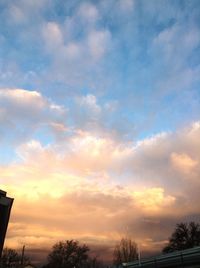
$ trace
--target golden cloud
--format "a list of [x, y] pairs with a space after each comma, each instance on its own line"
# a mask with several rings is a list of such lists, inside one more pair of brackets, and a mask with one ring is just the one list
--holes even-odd
[[[198, 155], [192, 147], [198, 147], [198, 138], [199, 128], [193, 128], [173, 135], [174, 143], [171, 134], [159, 135], [148, 141], [137, 143], [135, 147], [129, 143], [120, 143], [110, 138], [97, 137], [82, 131], [60, 143], [44, 146], [37, 141], [33, 140], [19, 146], [17, 150], [19, 161], [0, 167], [1, 176], [0, 180], [2, 188], [15, 198], [6, 245], [20, 248], [24, 243], [28, 246], [38, 248], [42, 245], [49, 247], [58, 240], [69, 239], [76, 239], [96, 246], [102, 244], [113, 247], [116, 242], [125, 234], [128, 226], [135, 239], [143, 245], [145, 250], [159, 247], [168, 236], [165, 229], [160, 232], [151, 232], [146, 226], [152, 225], [159, 229], [160, 219], [167, 217], [172, 221], [177, 217], [181, 217], [199, 212], [198, 206], [194, 206], [199, 198], [196, 192], [198, 181], [193, 181], [189, 188], [186, 180], [179, 178], [180, 168], [189, 178], [194, 176], [193, 171], [199, 168]], [[155, 176], [160, 177], [160, 181], [154, 180]]]

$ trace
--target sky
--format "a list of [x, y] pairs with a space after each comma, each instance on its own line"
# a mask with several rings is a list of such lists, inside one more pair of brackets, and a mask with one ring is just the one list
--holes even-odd
[[6, 246], [19, 249], [24, 245], [35, 260], [43, 260], [53, 244], [60, 240], [75, 239], [90, 246], [94, 253], [100, 258], [106, 260], [111, 259], [114, 246], [124, 236], [132, 237], [140, 247], [141, 255], [161, 252], [177, 222], [200, 221], [199, 189], [200, 185], [200, 6], [199, 0], [59, 0], [0, 0], [0, 188], [15, 198], [6, 240]]

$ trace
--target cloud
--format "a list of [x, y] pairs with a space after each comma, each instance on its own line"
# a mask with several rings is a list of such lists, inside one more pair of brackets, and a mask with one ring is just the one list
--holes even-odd
[[[7, 138], [11, 141], [18, 143], [20, 142], [22, 137], [24, 138], [29, 137], [40, 128], [49, 128], [55, 132], [55, 135], [58, 130], [58, 125], [62, 125], [64, 130], [66, 110], [61, 106], [56, 105], [52, 102], [42, 96], [39, 92], [35, 91], [30, 91], [22, 89], [9, 89], [5, 88], [0, 90], [0, 97], [1, 111], [0, 115], [2, 138], [5, 142]], [[7, 137], [7, 132], [9, 134]]]
[[165, 77], [159, 81], [157, 87], [165, 92], [169, 92], [179, 90], [184, 90], [188, 89], [191, 85], [195, 85], [198, 80], [199, 75], [199, 66], [197, 65], [191, 66], [193, 65], [188, 64], [188, 59], [193, 57], [193, 54], [198, 47], [200, 43], [200, 32], [198, 27], [194, 26], [193, 20], [189, 21], [183, 21], [179, 18], [176, 23], [169, 27], [167, 27], [158, 34], [153, 40], [151, 51], [155, 58], [160, 57], [163, 64], [162, 69], [165, 74]]
[[[1, 49], [0, 72], [0, 137], [1, 147], [0, 184], [15, 199], [8, 236], [7, 245], [18, 247], [25, 243], [35, 250], [43, 244], [47, 248], [58, 240], [74, 238], [93, 245], [111, 257], [114, 243], [128, 233], [139, 242], [144, 251], [159, 251], [177, 222], [182, 220], [199, 219], [199, 198], [200, 148], [199, 97], [198, 90], [200, 69], [197, 57], [199, 50], [200, 38], [198, 22], [199, 17], [198, 0], [188, 4], [186, 0], [181, 7], [178, 1], [168, 1], [164, 4], [159, 2], [126, 0], [120, 1], [63, 1], [15, 0], [2, 2], [0, 12], [2, 27], [0, 38]], [[179, 126], [193, 121], [194, 123], [184, 128]]]
[[63, 64], [67, 63], [67, 61], [72, 60], [79, 56], [80, 56], [81, 47], [78, 43], [70, 39], [66, 45], [65, 40], [64, 34], [62, 30], [62, 28], [58, 23], [54, 22], [49, 22], [44, 26], [43, 31], [43, 35], [47, 52], [49, 53], [49, 55], [53, 57], [53, 60], [56, 65]]
[[107, 49], [108, 51], [109, 44], [111, 39], [111, 35], [108, 30], [103, 30], [105, 31], [94, 31], [89, 34], [88, 39], [88, 44], [91, 55], [96, 59], [98, 59], [102, 57], [106, 52]]
[[141, 209], [145, 209], [143, 210], [148, 212], [150, 210], [154, 212], [155, 211], [156, 213], [157, 209], [159, 212], [162, 206], [163, 208], [163, 209], [168, 206], [172, 206], [175, 201], [175, 197], [171, 196], [168, 196], [164, 195], [164, 189], [160, 188], [149, 188], [151, 189], [146, 189], [143, 191], [135, 191], [133, 195], [134, 195], [134, 197], [137, 201], [138, 207]]
[[5, 8], [6, 12], [6, 15], [10, 17], [9, 18], [10, 22], [14, 23], [17, 25], [24, 24], [28, 24], [29, 22], [30, 17], [35, 16], [37, 16], [37, 20], [42, 15], [42, 11], [44, 10], [47, 1], [42, 1], [44, 2], [38, 1], [32, 1], [27, 2], [23, 0], [18, 0], [20, 1], [8, 1], [8, 2]]
[[[60, 143], [43, 146], [40, 142], [33, 140], [19, 146], [17, 152], [21, 161], [0, 167], [1, 177], [1, 185], [10, 195], [15, 197], [13, 212], [8, 234], [7, 245], [20, 247], [24, 243], [34, 248], [38, 248], [41, 243], [48, 248], [58, 240], [75, 238], [97, 248], [104, 240], [104, 247], [111, 250], [119, 239], [128, 232], [136, 241], [140, 243], [143, 251], [149, 252], [161, 249], [169, 235], [175, 223], [198, 214], [199, 186], [198, 176], [200, 167], [199, 150], [199, 121], [192, 125], [173, 133], [160, 134], [136, 143], [120, 142], [107, 137], [101, 138], [85, 132], [78, 132]], [[97, 104], [93, 98], [85, 98], [86, 103]]]
[[78, 15], [83, 19], [84, 19], [90, 23], [95, 22], [99, 19], [99, 12], [96, 6], [90, 3], [82, 3], [79, 8], [78, 11]]
[[[7, 127], [5, 123], [17, 124], [23, 127], [28, 125], [33, 130], [45, 124], [64, 134], [62, 139], [58, 139], [46, 145], [34, 138], [17, 146], [16, 153], [18, 157], [17, 161], [0, 167], [1, 177], [1, 186], [15, 197], [15, 201], [8, 245], [19, 246], [25, 241], [35, 248], [39, 247], [39, 242], [49, 246], [63, 237], [79, 239], [97, 246], [104, 239], [106, 247], [112, 247], [120, 237], [124, 235], [127, 226], [131, 229], [131, 234], [144, 245], [145, 250], [156, 249], [166, 240], [167, 232], [152, 235], [144, 230], [137, 231], [139, 223], [145, 219], [153, 221], [161, 220], [166, 217], [173, 223], [186, 216], [199, 213], [198, 202], [198, 194], [199, 183], [198, 176], [200, 168], [199, 149], [199, 137], [200, 125], [198, 121], [189, 126], [174, 132], [164, 132], [136, 142], [117, 139], [103, 132], [94, 132], [91, 126], [86, 130], [76, 123], [69, 136], [65, 124], [66, 107], [59, 106], [43, 96], [39, 92], [20, 89], [1, 89], [0, 94], [2, 126]], [[86, 111], [88, 123], [96, 120], [96, 127], [101, 123], [103, 113], [112, 106], [107, 103], [100, 105], [99, 101], [94, 95], [90, 94], [76, 99], [76, 104], [82, 112]], [[22, 234], [14, 232], [15, 226], [26, 224], [33, 230], [32, 235], [27, 231]], [[67, 115], [73, 117], [73, 111], [69, 110]], [[42, 199], [46, 200], [45, 204], [41, 205]], [[39, 234], [40, 241], [36, 240]], [[14, 133], [18, 133], [16, 129]]]
[[92, 114], [99, 114], [101, 111], [101, 107], [97, 104], [97, 100], [95, 96], [90, 94], [87, 95], [82, 97], [77, 100], [79, 102], [80, 106], [85, 106], [89, 109], [90, 109]]
[[11, 19], [16, 23], [21, 23], [25, 21], [26, 19], [26, 17], [22, 10], [17, 6], [15, 5], [11, 5], [9, 9], [9, 14]]
[[[109, 28], [102, 24], [101, 19], [101, 15], [98, 6], [91, 3], [81, 3], [74, 8], [72, 13], [65, 15], [62, 20], [59, 21], [55, 19], [49, 21], [45, 21], [40, 24], [42, 29], [40, 32], [42, 43], [40, 43], [43, 54], [45, 54], [48, 59], [48, 65], [46, 71], [42, 75], [42, 80], [49, 83], [51, 80], [51, 83], [57, 81], [68, 85], [75, 88], [80, 87], [82, 83], [89, 84], [93, 89], [92, 82], [92, 76], [102, 76], [98, 80], [100, 81], [104, 72], [103, 68], [105, 59], [112, 46], [112, 34]], [[91, 76], [91, 72], [96, 73]]]
[[[97, 8], [93, 5], [88, 3], [82, 3], [77, 10], [71, 17], [67, 17], [63, 24], [60, 24], [55, 21], [45, 23], [43, 29], [43, 35], [47, 51], [53, 56], [53, 61], [58, 63], [68, 65], [70, 60], [79, 58], [79, 65], [82, 61], [86, 66], [91, 64], [93, 60], [99, 60], [104, 57], [108, 49], [109, 45], [111, 41], [111, 34], [108, 29], [96, 29], [96, 26], [99, 15]], [[77, 35], [81, 35], [78, 39]]]
[[198, 161], [196, 161], [186, 154], [180, 154], [172, 153], [171, 158], [171, 159], [173, 166], [181, 172], [188, 174], [191, 174], [192, 170], [198, 165]]
[[44, 36], [46, 40], [47, 46], [51, 50], [58, 50], [56, 49], [63, 45], [63, 38], [61, 30], [58, 24], [54, 22], [48, 22], [44, 30]]
[[[163, 55], [168, 61], [172, 60], [175, 55], [180, 60], [179, 56], [184, 56], [183, 60], [187, 57], [189, 53], [199, 45], [200, 39], [200, 32], [198, 28], [192, 27], [190, 26], [192, 25], [187, 25], [187, 30], [186, 28], [183, 32], [183, 28], [182, 25], [178, 24], [174, 24], [172, 27], [165, 29], [158, 34], [158, 35], [153, 41], [156, 46], [163, 50], [164, 54]], [[178, 50], [176, 46], [176, 45], [179, 39], [179, 42], [181, 39], [181, 48], [180, 46]]]
[[126, 131], [126, 122], [122, 122], [118, 127], [119, 119], [117, 118], [113, 118], [113, 115], [117, 112], [118, 106], [118, 102], [113, 100], [103, 101], [99, 98], [93, 94], [86, 94], [88, 95], [77, 96], [72, 99], [73, 105], [70, 110], [71, 119], [75, 128], [84, 132], [88, 132], [94, 135], [102, 137], [107, 136], [113, 137], [117, 138], [118, 136], [122, 137]]
[[119, 1], [120, 9], [121, 7], [122, 11], [127, 11], [125, 12], [129, 11], [128, 12], [132, 11], [132, 10], [134, 7], [134, 2], [136, 1], [132, 0], [121, 0]]

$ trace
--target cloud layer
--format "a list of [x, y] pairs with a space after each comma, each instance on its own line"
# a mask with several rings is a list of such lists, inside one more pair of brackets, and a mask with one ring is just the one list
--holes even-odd
[[123, 235], [130, 235], [138, 242], [143, 253], [160, 251], [177, 222], [191, 220], [199, 220], [199, 199], [200, 145], [199, 141], [200, 131], [199, 115], [200, 111], [199, 77], [200, 71], [200, 30], [199, 19], [200, 15], [199, 0], [186, 1], [104, 0], [98, 1], [8, 0], [0, 2], [0, 17], [2, 26], [0, 32], [0, 184], [15, 200], [6, 245], [18, 248], [25, 244], [35, 259], [43, 258], [53, 243], [61, 239], [75, 238], [88, 244], [105, 259], [111, 259], [114, 245]]
[[[104, 245], [103, 248], [108, 250], [108, 258], [111, 258], [112, 249], [116, 242], [123, 236], [129, 234], [141, 245], [141, 249], [145, 252], [160, 250], [170, 233], [175, 223], [181, 219], [194, 218], [199, 214], [199, 182], [200, 160], [199, 155], [200, 145], [199, 141], [200, 129], [200, 124], [198, 121], [175, 132], [160, 133], [136, 142], [129, 142], [117, 139], [111, 136], [95, 135], [95, 133], [78, 129], [71, 131], [69, 135], [53, 142], [45, 145], [38, 140], [33, 139], [16, 146], [16, 152], [18, 160], [1, 166], [1, 187], [8, 191], [10, 195], [15, 197], [15, 201], [7, 241], [7, 246], [18, 247], [25, 243], [29, 248], [49, 247], [58, 240], [74, 238], [96, 247]], [[52, 122], [54, 117], [48, 115], [52, 112], [59, 117], [64, 114], [62, 109], [44, 98], [36, 92], [28, 93], [24, 90], [6, 90], [1, 95], [8, 107], [12, 101], [13, 108], [20, 103], [20, 110], [12, 115], [12, 119], [30, 117], [28, 122], [35, 123], [35, 127], [40, 126], [41, 122]], [[79, 101], [81, 105], [87, 104], [99, 114], [100, 109], [93, 97], [89, 96]], [[40, 120], [35, 121], [38, 113], [23, 113], [27, 106], [41, 112]], [[43, 108], [47, 112], [48, 116], [43, 116]], [[20, 98], [23, 93], [23, 102]]]

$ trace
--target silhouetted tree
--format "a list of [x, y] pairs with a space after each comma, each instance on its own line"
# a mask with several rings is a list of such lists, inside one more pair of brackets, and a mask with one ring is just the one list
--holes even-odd
[[79, 245], [79, 241], [70, 240], [66, 240], [68, 241], [60, 242], [56, 243], [53, 247], [52, 252], [49, 254], [48, 259], [48, 263], [45, 267], [54, 268], [70, 268], [74, 267], [77, 268], [82, 268], [87, 267], [88, 263], [89, 257], [88, 253], [89, 249], [86, 245]]
[[138, 249], [137, 245], [132, 239], [128, 238], [122, 238], [119, 244], [116, 245], [113, 254], [113, 264], [117, 266], [121, 265], [123, 263], [130, 262], [138, 259]]
[[17, 251], [13, 250], [14, 249], [5, 248], [3, 251], [1, 259], [1, 267], [6, 267], [4, 268], [11, 267], [18, 267], [18, 266], [20, 263], [21, 258], [19, 254], [18, 255]]
[[190, 222], [189, 224], [185, 223], [181, 223], [177, 224], [175, 229], [170, 238], [169, 237], [169, 242], [167, 246], [162, 249], [163, 253], [169, 253], [174, 251], [187, 249], [190, 248], [197, 246], [200, 246], [200, 226], [199, 224], [194, 222]]
[[[5, 248], [3, 251], [0, 262], [0, 267], [3, 268], [21, 268], [22, 264], [22, 258], [21, 254], [19, 254], [16, 250], [8, 248]], [[25, 256], [23, 256], [23, 265], [25, 265], [30, 264], [30, 260], [29, 257]]]
[[98, 257], [93, 257], [95, 258], [89, 258], [88, 263], [88, 264], [87, 268], [104, 268], [105, 267], [103, 263], [102, 261], [101, 263], [101, 261], [96, 258]]

